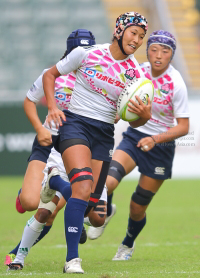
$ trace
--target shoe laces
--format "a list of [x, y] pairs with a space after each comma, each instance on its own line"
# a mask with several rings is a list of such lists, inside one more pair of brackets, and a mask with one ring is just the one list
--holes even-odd
[[80, 264], [82, 260], [83, 259], [77, 258], [73, 259], [73, 261], [71, 263], [74, 265], [79, 265], [80, 267]]
[[121, 255], [126, 255], [126, 256], [131, 254], [131, 250], [132, 252], [131, 248], [127, 247], [123, 245], [120, 245], [119, 249], [118, 247], [118, 251], [116, 255], [114, 256], [117, 257], [117, 258], [123, 256]]

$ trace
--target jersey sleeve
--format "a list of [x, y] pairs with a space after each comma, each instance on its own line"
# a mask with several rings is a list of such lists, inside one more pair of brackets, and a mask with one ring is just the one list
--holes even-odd
[[27, 95], [26, 95], [29, 100], [35, 103], [38, 103], [43, 96], [44, 96], [43, 83], [42, 79], [43, 75], [47, 70], [48, 69], [45, 69], [33, 84], [27, 93]]
[[189, 116], [188, 97], [187, 88], [182, 78], [179, 74], [176, 78], [174, 90], [173, 104], [174, 112], [174, 117], [177, 118], [188, 118]]
[[78, 47], [75, 49], [63, 59], [59, 61], [56, 65], [57, 69], [60, 73], [61, 75], [65, 75], [70, 73], [76, 70], [80, 67], [82, 62], [86, 56], [86, 50], [82, 47]]

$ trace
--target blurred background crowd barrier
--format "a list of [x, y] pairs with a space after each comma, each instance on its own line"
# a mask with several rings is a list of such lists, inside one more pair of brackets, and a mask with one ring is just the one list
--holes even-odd
[[[66, 47], [66, 38], [74, 29], [83, 28], [91, 30], [95, 36], [97, 43], [111, 42], [116, 18], [122, 13], [129, 11], [136, 11], [147, 17], [149, 24], [148, 36], [153, 30], [164, 29], [173, 33], [177, 40], [177, 50], [172, 64], [180, 71], [188, 87], [190, 112], [191, 116], [190, 133], [184, 138], [177, 140], [177, 149], [174, 164], [173, 177], [179, 177], [200, 178], [200, 128], [199, 121], [200, 99], [200, 14], [200, 0], [122, 0], [52, 0], [0, 0], [0, 31], [1, 35], [0, 46], [1, 55], [0, 60], [0, 175], [22, 175], [25, 171], [35, 132], [26, 117], [23, 110], [23, 101], [28, 90], [44, 68], [50, 67], [62, 57]], [[139, 62], [146, 61], [146, 37], [143, 45], [135, 54]], [[116, 146], [121, 138], [122, 131], [127, 127], [127, 123], [120, 121], [116, 126]], [[47, 108], [41, 104], [38, 108], [41, 121], [45, 119]], [[129, 175], [130, 179], [135, 177], [139, 174], [135, 171]]]

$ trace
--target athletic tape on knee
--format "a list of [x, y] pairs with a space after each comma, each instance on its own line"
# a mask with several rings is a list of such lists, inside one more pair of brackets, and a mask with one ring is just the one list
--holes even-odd
[[90, 211], [93, 207], [95, 208], [97, 204], [98, 203], [101, 196], [100, 194], [91, 193], [87, 208], [86, 209], [84, 216], [87, 216]]
[[76, 182], [86, 180], [91, 180], [93, 181], [92, 169], [88, 167], [87, 167], [80, 169], [76, 168], [72, 169], [68, 176], [68, 177], [70, 181], [71, 185]]
[[112, 160], [110, 164], [109, 171], [108, 170], [108, 175], [114, 177], [119, 183], [126, 174], [124, 167], [118, 162], [114, 160]]
[[[100, 199], [100, 195], [101, 196], [105, 186], [106, 179], [108, 172], [110, 163], [106, 161], [103, 161], [103, 162], [100, 174], [97, 182], [96, 187], [94, 191], [95, 192], [91, 194], [91, 197], [95, 196], [92, 194], [97, 194], [99, 195], [98, 199]], [[89, 203], [87, 208], [85, 212], [85, 216], [87, 216], [87, 215], [94, 206], [95, 208], [94, 203]], [[95, 202], [96, 204], [96, 199]]]
[[94, 193], [99, 194], [101, 195], [103, 191], [105, 186], [106, 180], [108, 173], [110, 162], [104, 161], [103, 162], [100, 174], [99, 175], [99, 176], [96, 186]]
[[56, 208], [56, 204], [51, 201], [47, 203], [43, 203], [41, 199], [40, 198], [40, 202], [38, 208], [43, 208], [48, 210], [52, 212], [53, 213]]
[[98, 203], [101, 196], [100, 194], [91, 193], [90, 198], [88, 204], [88, 206], [95, 207], [96, 207]]
[[102, 219], [107, 213], [106, 209], [107, 205], [105, 205], [103, 200], [99, 200], [99, 201], [94, 209], [94, 213], [95, 211]]
[[147, 205], [150, 203], [152, 199], [155, 194], [155, 193], [152, 192], [145, 189], [143, 189], [139, 184], [136, 188], [136, 190], [132, 195], [132, 201], [140, 205], [146, 206]]

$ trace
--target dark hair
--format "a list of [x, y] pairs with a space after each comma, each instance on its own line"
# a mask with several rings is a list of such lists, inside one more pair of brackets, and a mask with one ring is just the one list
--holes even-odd
[[60, 60], [64, 59], [67, 55], [67, 50], [66, 50], [63, 55], [60, 59]]

